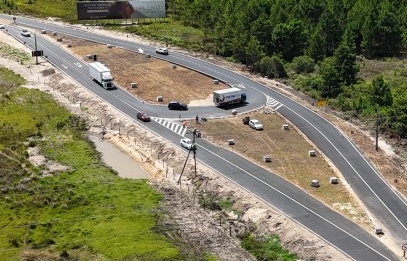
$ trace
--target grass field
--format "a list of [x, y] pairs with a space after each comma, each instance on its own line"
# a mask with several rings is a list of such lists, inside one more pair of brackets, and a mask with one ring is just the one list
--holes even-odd
[[[129, 260], [176, 260], [181, 259], [179, 250], [163, 236], [154, 232], [156, 226], [155, 217], [161, 196], [149, 186], [145, 180], [133, 180], [121, 179], [111, 170], [101, 163], [100, 156], [86, 137], [84, 122], [61, 107], [48, 95], [35, 90], [17, 88], [12, 91], [1, 92], [0, 123], [0, 166], [1, 171], [0, 184], [1, 195], [0, 206], [0, 260], [21, 260], [21, 256], [52, 257], [56, 258], [62, 254], [74, 257], [81, 256], [81, 260], [111, 260], [125, 257]], [[40, 152], [48, 158], [69, 167], [68, 171], [46, 176], [42, 176], [43, 166], [35, 167], [28, 162], [26, 148], [38, 145]], [[25, 82], [22, 78], [5, 69], [0, 69], [0, 75], [3, 85], [10, 81]]]

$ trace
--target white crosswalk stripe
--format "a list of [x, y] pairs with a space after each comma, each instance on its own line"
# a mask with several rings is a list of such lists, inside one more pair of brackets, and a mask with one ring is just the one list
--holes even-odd
[[0, 24], [8, 25], [12, 23], [13, 21], [6, 19], [0, 18]]
[[188, 129], [178, 122], [175, 122], [167, 120], [160, 118], [152, 117], [151, 119], [155, 121], [163, 126], [176, 133], [184, 137]]
[[284, 106], [281, 103], [271, 97], [266, 95], [267, 100], [266, 101], [265, 111], [271, 112], [274, 111], [278, 110], [281, 106]]

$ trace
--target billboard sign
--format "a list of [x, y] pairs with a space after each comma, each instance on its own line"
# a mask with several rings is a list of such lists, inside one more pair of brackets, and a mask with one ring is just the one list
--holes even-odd
[[78, 20], [90, 20], [113, 19], [153, 18], [166, 18], [165, 9], [165, 0], [157, 1], [95, 1], [77, 2], [77, 8]]

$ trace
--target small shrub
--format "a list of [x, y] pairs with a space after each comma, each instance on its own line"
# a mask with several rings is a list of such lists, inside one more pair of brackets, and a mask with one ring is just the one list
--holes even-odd
[[20, 245], [17, 239], [13, 238], [15, 239], [12, 239], [9, 241], [12, 246], [18, 248]]
[[296, 73], [303, 73], [307, 74], [315, 71], [315, 63], [314, 61], [311, 57], [307, 56], [300, 56], [294, 58], [291, 65], [293, 69]]
[[69, 253], [65, 250], [64, 249], [60, 255], [60, 257], [65, 258], [69, 258], [70, 257]]
[[30, 229], [36, 229], [37, 226], [36, 223], [31, 223], [29, 226]]
[[58, 130], [62, 129], [65, 125], [65, 123], [63, 122], [58, 122], [56, 127], [57, 127]]
[[226, 199], [220, 201], [219, 203], [219, 207], [224, 210], [231, 210], [232, 207], [234, 203], [230, 198], [226, 198]]

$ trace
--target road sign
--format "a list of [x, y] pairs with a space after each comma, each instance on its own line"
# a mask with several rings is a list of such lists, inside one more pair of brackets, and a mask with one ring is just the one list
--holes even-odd
[[402, 246], [402, 250], [405, 250], [403, 251], [407, 250], [407, 244], [403, 244]]
[[32, 57], [41, 56], [43, 56], [43, 50], [40, 50], [36, 51], [32, 51]]
[[318, 102], [317, 100], [317, 106], [320, 107], [325, 107], [327, 102], [323, 100], [319, 100]]

